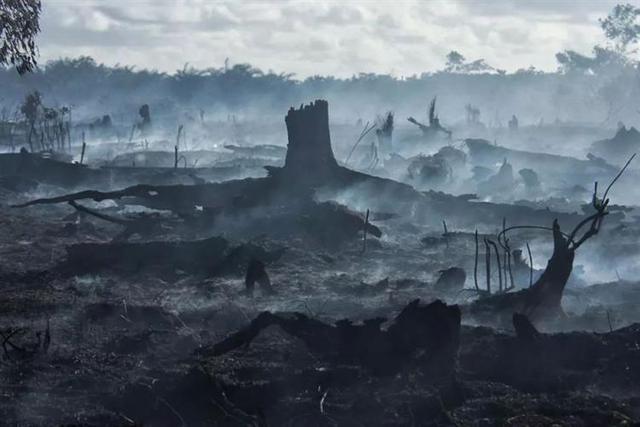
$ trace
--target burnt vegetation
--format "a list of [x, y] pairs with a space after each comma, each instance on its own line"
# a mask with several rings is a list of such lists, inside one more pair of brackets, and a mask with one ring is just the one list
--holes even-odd
[[[25, 55], [36, 54], [28, 38], [18, 45], [27, 51], [0, 51], [0, 58], [16, 67], [0, 70], [8, 95], [0, 126], [0, 330], [1, 420], [8, 425], [344, 425], [443, 426], [634, 425], [640, 422], [640, 329], [639, 232], [636, 148], [640, 147], [636, 98], [638, 65], [630, 55], [638, 9], [622, 5], [600, 23], [612, 45], [595, 49], [593, 59], [568, 50], [557, 56], [563, 69], [557, 73], [522, 71], [510, 74], [452, 51], [442, 72], [402, 80], [366, 74], [345, 80], [317, 77], [301, 81], [241, 65], [201, 71], [186, 67], [174, 75], [99, 65], [87, 58], [49, 63], [39, 70]], [[0, 8], [10, 7], [37, 20], [40, 3], [15, 1]], [[573, 92], [598, 87], [586, 114], [579, 105], [586, 95]], [[19, 90], [11, 84], [17, 71], [31, 70]], [[575, 120], [554, 115], [574, 105]], [[366, 96], [390, 92], [383, 105]], [[53, 75], [61, 87], [40, 87]], [[486, 95], [502, 87], [505, 99]], [[622, 86], [630, 96], [611, 95]], [[279, 96], [265, 106], [271, 90]], [[39, 30], [30, 23], [26, 38]]]

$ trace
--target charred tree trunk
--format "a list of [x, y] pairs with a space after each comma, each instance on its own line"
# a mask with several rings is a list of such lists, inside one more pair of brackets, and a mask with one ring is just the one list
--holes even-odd
[[[566, 234], [561, 231], [558, 221], [554, 220], [552, 229], [554, 245], [554, 250], [545, 270], [538, 280], [531, 287], [515, 293], [506, 293], [478, 300], [470, 306], [470, 314], [484, 316], [488, 315], [499, 322], [506, 320], [504, 315], [515, 312], [521, 313], [533, 320], [550, 319], [565, 315], [561, 305], [564, 289], [571, 274], [576, 250], [585, 242], [599, 233], [603, 220], [608, 214], [609, 200], [607, 196], [611, 188], [624, 172], [634, 158], [634, 153], [610, 183], [601, 198], [598, 197], [598, 182], [595, 183], [592, 201], [592, 206], [595, 212], [578, 223], [570, 233]], [[503, 224], [503, 229], [498, 237], [502, 236], [505, 240], [505, 248], [508, 248], [508, 241], [505, 235], [506, 231], [521, 228], [540, 228], [533, 226], [517, 226], [506, 229]], [[586, 230], [582, 229], [587, 226]]]
[[476, 301], [469, 307], [469, 311], [472, 316], [484, 319], [489, 322], [498, 322], [506, 325], [511, 321], [511, 317], [514, 312], [521, 313], [535, 322], [544, 319], [552, 319], [564, 316], [561, 304], [563, 292], [572, 270], [575, 253], [575, 249], [561, 231], [558, 222], [554, 220], [553, 227], [554, 249], [545, 270], [538, 280], [530, 287], [517, 292], [496, 294]]
[[338, 165], [332, 150], [329, 128], [328, 115], [328, 102], [323, 100], [316, 100], [315, 102], [297, 109], [291, 108], [288, 112], [285, 121], [288, 133], [288, 148], [283, 172], [285, 176], [300, 179], [307, 183], [312, 184], [322, 182], [336, 172]]
[[527, 296], [524, 308], [524, 315], [537, 317], [541, 316], [547, 316], [564, 315], [561, 305], [561, 301], [564, 289], [569, 278], [572, 270], [575, 253], [574, 248], [570, 247], [570, 242], [562, 235], [558, 222], [554, 220], [553, 227], [553, 231], [554, 247], [552, 255], [548, 262], [546, 269], [536, 282], [527, 291]]

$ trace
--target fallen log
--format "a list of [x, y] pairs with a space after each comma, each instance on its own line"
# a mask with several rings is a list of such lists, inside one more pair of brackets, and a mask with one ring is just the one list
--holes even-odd
[[313, 198], [315, 194], [327, 194], [329, 199], [333, 199], [342, 192], [347, 191], [354, 204], [365, 206], [373, 211], [381, 211], [413, 216], [417, 221], [428, 222], [441, 217], [451, 218], [462, 227], [475, 227], [479, 222], [492, 223], [505, 216], [523, 218], [538, 224], [552, 220], [555, 216], [564, 222], [572, 224], [579, 222], [582, 216], [571, 214], [562, 214], [520, 206], [500, 205], [471, 201], [467, 198], [432, 192], [421, 193], [406, 184], [357, 172], [338, 165], [332, 151], [328, 123], [328, 105], [326, 101], [318, 100], [312, 104], [289, 110], [285, 120], [288, 132], [287, 156], [284, 167], [266, 167], [269, 176], [262, 178], [250, 178], [211, 184], [181, 185], [137, 185], [112, 192], [86, 191], [56, 197], [33, 200], [18, 207], [92, 199], [97, 201], [121, 199], [126, 203], [137, 204], [155, 209], [168, 210], [181, 214], [187, 214], [204, 207], [213, 211], [263, 207], [267, 206], [287, 204], [302, 198]]
[[212, 346], [199, 352], [207, 356], [220, 356], [236, 349], [250, 344], [260, 332], [272, 325], [277, 325], [287, 333], [302, 340], [310, 350], [319, 354], [334, 363], [356, 363], [370, 370], [377, 375], [392, 374], [401, 370], [404, 365], [411, 362], [418, 363], [435, 381], [442, 380], [451, 381], [454, 377], [459, 340], [461, 315], [457, 305], [449, 306], [439, 300], [423, 306], [418, 298], [407, 305], [395, 318], [386, 330], [379, 328], [387, 319], [377, 318], [366, 320], [361, 324], [355, 324], [346, 319], [331, 325], [309, 317], [301, 313], [279, 313], [263, 312], [244, 328]]

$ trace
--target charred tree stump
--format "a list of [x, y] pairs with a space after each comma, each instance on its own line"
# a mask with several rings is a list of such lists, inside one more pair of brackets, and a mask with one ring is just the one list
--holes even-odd
[[288, 112], [285, 121], [288, 133], [288, 140], [287, 153], [283, 172], [288, 177], [296, 177], [307, 183], [315, 183], [322, 182], [332, 175], [338, 168], [331, 145], [328, 116], [328, 102], [324, 100], [317, 100], [311, 104], [302, 106], [298, 109], [291, 108]]
[[265, 264], [258, 259], [252, 258], [249, 262], [245, 279], [245, 289], [248, 295], [253, 295], [256, 281], [263, 292], [269, 294], [274, 294], [270, 279], [266, 271]]
[[575, 252], [570, 246], [568, 241], [561, 232], [558, 222], [554, 220], [553, 227], [553, 233], [554, 247], [552, 255], [548, 262], [546, 269], [533, 286], [527, 290], [527, 296], [524, 307], [524, 314], [542, 316], [564, 315], [561, 305], [561, 301], [565, 286], [570, 276], [572, 270]]
[[554, 250], [545, 270], [535, 283], [530, 287], [517, 292], [496, 294], [488, 297], [479, 299], [470, 306], [470, 315], [483, 317], [506, 324], [514, 312], [521, 313], [533, 321], [552, 320], [565, 317], [561, 304], [563, 292], [572, 270], [576, 247], [573, 243], [573, 238], [561, 232], [558, 222], [554, 221], [552, 229], [554, 242]]
[[539, 338], [540, 334], [530, 321], [526, 315], [519, 313], [514, 313], [512, 319], [513, 324], [516, 334], [516, 336], [520, 339], [528, 341], [533, 341]]

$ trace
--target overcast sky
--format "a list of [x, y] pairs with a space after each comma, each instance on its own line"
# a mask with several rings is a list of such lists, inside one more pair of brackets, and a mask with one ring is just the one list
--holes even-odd
[[446, 0], [296, 1], [130, 0], [43, 0], [42, 32], [39, 38], [41, 62], [65, 56], [89, 55], [109, 66], [118, 63], [173, 72], [188, 63], [197, 68], [220, 67], [228, 56], [231, 63], [249, 63], [262, 69], [294, 73], [299, 79], [313, 74], [347, 76], [361, 72], [389, 73], [404, 76], [442, 69], [447, 51], [457, 50], [470, 60], [482, 58], [495, 67], [512, 71], [532, 65], [542, 70], [556, 70], [554, 54], [564, 48], [589, 53], [593, 45], [604, 42], [598, 23], [618, 1], [606, 0]]

